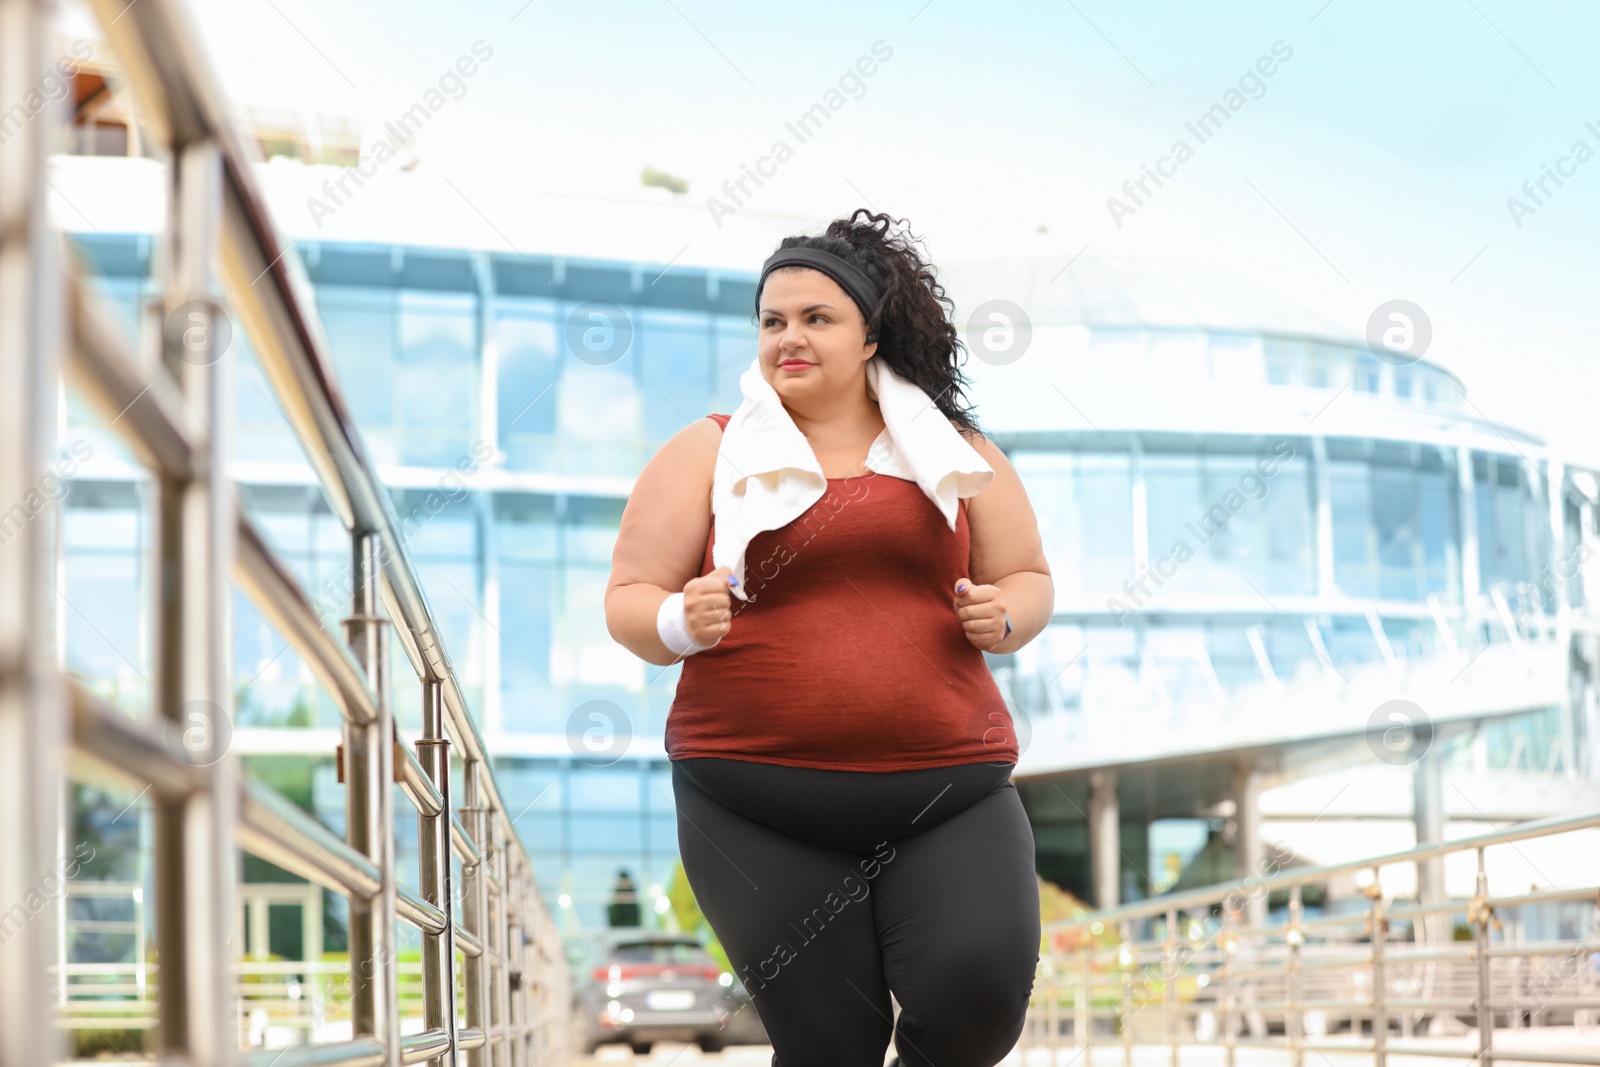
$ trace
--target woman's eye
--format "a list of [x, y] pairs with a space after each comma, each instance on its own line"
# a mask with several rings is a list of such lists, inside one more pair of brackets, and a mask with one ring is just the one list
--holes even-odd
[[[810, 316], [808, 321], [822, 320], [827, 322], [827, 317], [825, 313], [817, 312]], [[768, 318], [762, 322], [763, 328], [776, 324], [779, 321], [775, 318]]]

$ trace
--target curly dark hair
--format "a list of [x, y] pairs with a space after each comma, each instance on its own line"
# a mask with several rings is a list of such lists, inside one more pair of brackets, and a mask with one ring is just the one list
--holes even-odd
[[[892, 233], [892, 228], [906, 221], [858, 207], [848, 218], [833, 219], [821, 236], [797, 235], [784, 237], [774, 251], [797, 247], [817, 248], [838, 256], [865, 272], [883, 294], [867, 323], [867, 335], [877, 335], [878, 347], [874, 355], [896, 373], [922, 388], [946, 417], [955, 421], [965, 433], [982, 434], [963, 391], [969, 380], [960, 371], [957, 360], [964, 345], [952, 320], [954, 305], [937, 278], [935, 269], [916, 246], [919, 240], [908, 231]], [[794, 265], [777, 268], [774, 272], [810, 269]]]

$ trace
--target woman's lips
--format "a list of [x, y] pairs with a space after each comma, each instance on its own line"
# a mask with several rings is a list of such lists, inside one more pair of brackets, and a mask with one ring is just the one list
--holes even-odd
[[779, 369], [796, 370], [801, 370], [813, 365], [807, 361], [789, 360], [779, 364]]

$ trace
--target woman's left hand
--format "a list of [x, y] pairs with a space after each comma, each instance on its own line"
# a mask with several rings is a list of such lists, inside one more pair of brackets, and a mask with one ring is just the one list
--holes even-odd
[[983, 651], [990, 651], [1006, 638], [1008, 614], [1004, 591], [999, 586], [974, 584], [970, 579], [963, 577], [956, 582], [957, 595], [955, 602], [958, 617], [962, 622], [966, 637], [971, 644]]

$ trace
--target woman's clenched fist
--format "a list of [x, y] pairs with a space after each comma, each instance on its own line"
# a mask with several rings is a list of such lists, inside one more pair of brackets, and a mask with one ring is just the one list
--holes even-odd
[[991, 651], [1010, 634], [1011, 628], [1004, 590], [995, 585], [975, 583], [963, 576], [956, 583], [957, 596], [954, 602], [966, 637], [970, 644], [984, 651]]
[[702, 645], [712, 645], [728, 633], [731, 627], [731, 586], [736, 584], [730, 567], [722, 566], [703, 576], [692, 579], [683, 587], [685, 624], [692, 639]]

